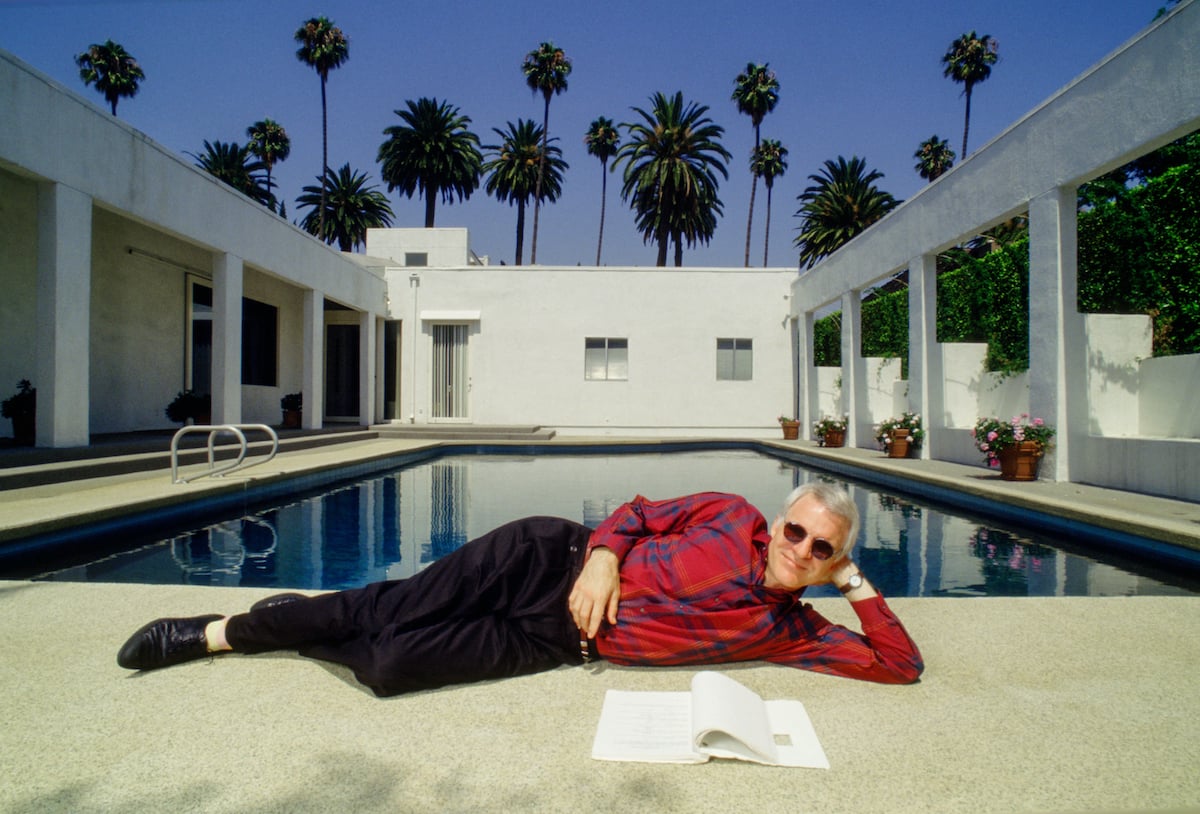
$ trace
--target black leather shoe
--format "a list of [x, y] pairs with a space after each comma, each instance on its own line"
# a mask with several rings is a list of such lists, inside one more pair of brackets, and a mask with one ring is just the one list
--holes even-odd
[[256, 611], [291, 603], [300, 600], [308, 598], [307, 596], [299, 593], [283, 593], [264, 598], [253, 604], [249, 610]]
[[218, 614], [186, 618], [165, 618], [156, 620], [139, 629], [120, 649], [117, 659], [119, 666], [129, 669], [149, 670], [167, 667], [208, 656], [205, 628], [209, 623], [224, 618]]

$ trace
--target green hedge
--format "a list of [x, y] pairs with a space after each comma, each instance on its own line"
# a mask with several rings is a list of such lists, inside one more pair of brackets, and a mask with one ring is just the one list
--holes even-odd
[[1113, 201], [1101, 204], [1079, 217], [1079, 308], [1083, 312], [1151, 314], [1154, 322], [1153, 341], [1155, 356], [1200, 352], [1200, 163], [1174, 167]]

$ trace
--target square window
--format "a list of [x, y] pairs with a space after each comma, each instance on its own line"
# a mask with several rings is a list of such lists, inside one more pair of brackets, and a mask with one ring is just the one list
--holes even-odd
[[753, 379], [753, 354], [752, 339], [746, 338], [717, 338], [716, 364], [716, 380], [748, 381]]
[[596, 338], [590, 337], [585, 339], [585, 380], [628, 380], [628, 340], [624, 338]]

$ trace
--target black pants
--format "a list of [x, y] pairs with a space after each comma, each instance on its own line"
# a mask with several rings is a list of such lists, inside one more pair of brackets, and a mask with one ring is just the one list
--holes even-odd
[[275, 650], [296, 650], [302, 655], [351, 667], [359, 681], [381, 696], [458, 683], [519, 675], [582, 662], [578, 632], [569, 615], [566, 599], [577, 576], [591, 529], [561, 518], [531, 517], [504, 525], [434, 562], [411, 578], [326, 594], [230, 617], [225, 634], [236, 652], [253, 653]]

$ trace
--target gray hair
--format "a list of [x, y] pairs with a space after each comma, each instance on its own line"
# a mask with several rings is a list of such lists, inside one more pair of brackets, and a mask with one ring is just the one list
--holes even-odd
[[847, 539], [837, 555], [839, 559], [850, 555], [857, 541], [860, 524], [860, 518], [857, 505], [844, 487], [822, 481], [811, 481], [794, 489], [785, 500], [783, 510], [784, 517], [793, 504], [808, 495], [812, 495], [820, 504], [834, 515], [842, 519], [848, 523]]

